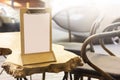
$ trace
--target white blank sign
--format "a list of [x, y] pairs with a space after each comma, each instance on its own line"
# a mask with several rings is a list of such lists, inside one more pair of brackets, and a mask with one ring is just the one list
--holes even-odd
[[31, 13], [27, 14], [29, 13], [25, 13], [24, 16], [24, 48], [25, 54], [35, 53], [42, 52], [46, 52], [50, 51], [50, 13], [33, 13], [33, 14]]

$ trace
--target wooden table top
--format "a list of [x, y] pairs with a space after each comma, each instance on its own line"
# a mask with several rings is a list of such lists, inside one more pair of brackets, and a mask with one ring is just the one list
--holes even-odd
[[[81, 66], [83, 65], [79, 56], [76, 55], [71, 52], [65, 51], [63, 46], [54, 44], [52, 45], [52, 49], [54, 53], [56, 60], [55, 62], [49, 62], [36, 64], [28, 65], [24, 65], [23, 67], [22, 62], [22, 61], [20, 49], [20, 45], [19, 40], [20, 36], [19, 32], [14, 32], [12, 33], [7, 33], [3, 34], [5, 33], [0, 34], [0, 40], [1, 40], [4, 41], [5, 37], [8, 41], [9, 39], [9, 43], [7, 40], [7, 43], [2, 43], [2, 46], [5, 47], [12, 49], [12, 54], [8, 56], [6, 60], [3, 64], [2, 66], [8, 74], [12, 75], [14, 77], [24, 77], [28, 75], [30, 75], [36, 73], [50, 72], [54, 72], [56, 73], [61, 71], [65, 71], [67, 72], [73, 69], [77, 66]], [[3, 39], [1, 39], [2, 37], [3, 35]], [[1, 41], [0, 42], [1, 44]]]

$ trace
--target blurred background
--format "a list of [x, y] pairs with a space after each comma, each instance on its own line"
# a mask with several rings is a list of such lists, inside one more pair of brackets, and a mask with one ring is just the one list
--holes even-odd
[[[116, 22], [114, 21], [119, 21], [120, 17], [120, 1], [118, 0], [0, 0], [0, 32], [13, 32], [20, 31], [20, 22], [19, 18], [20, 18], [19, 12], [20, 8], [31, 7], [29, 8], [33, 8], [50, 7], [52, 10], [52, 22], [53, 38], [53, 42], [57, 42], [68, 39], [68, 33], [69, 25], [73, 36], [78, 38], [81, 37], [81, 34], [85, 34], [83, 36], [87, 35], [89, 32], [92, 24], [96, 19], [99, 15], [105, 16], [104, 17], [102, 21], [98, 30], [97, 31], [98, 33], [103, 31], [106, 27], [108, 25], [111, 23]], [[55, 36], [57, 35], [61, 35], [59, 37]], [[65, 12], [68, 11], [68, 13]], [[69, 17], [69, 21], [68, 19]], [[84, 32], [86, 33], [83, 33]]]

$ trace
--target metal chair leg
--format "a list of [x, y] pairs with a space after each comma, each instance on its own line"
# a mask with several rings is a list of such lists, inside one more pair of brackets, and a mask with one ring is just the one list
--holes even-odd
[[66, 76], [65, 73], [62, 80], [65, 80]]
[[3, 68], [0, 73], [0, 76], [4, 70]]
[[88, 77], [88, 80], [91, 80], [91, 77]]
[[8, 58], [4, 55], [3, 56], [4, 58]]
[[62, 80], [68, 80], [68, 72], [64, 72], [64, 76]]
[[[4, 70], [3, 68], [0, 72], [0, 76]], [[4, 55], [3, 56], [4, 58], [8, 58]]]
[[[0, 76], [4, 70], [3, 68], [0, 73]], [[8, 58], [4, 55], [3, 56], [4, 58]]]

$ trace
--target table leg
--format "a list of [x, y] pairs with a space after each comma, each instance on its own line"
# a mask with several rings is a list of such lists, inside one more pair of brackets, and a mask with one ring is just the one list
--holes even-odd
[[74, 74], [74, 80], [80, 80], [78, 79], [83, 80], [83, 76], [77, 75], [79, 74]]
[[28, 80], [25, 76], [24, 79], [24, 80]]
[[19, 78], [15, 78], [18, 80], [19, 80]]
[[45, 80], [45, 71], [42, 75], [42, 80]]
[[70, 80], [72, 80], [72, 74], [73, 73], [69, 72], [70, 78]]
[[22, 78], [18, 78], [21, 80], [22, 80]]
[[[18, 80], [23, 80], [21, 79], [23, 78], [15, 78]], [[25, 77], [23, 79], [25, 80], [29, 80]]]
[[30, 75], [30, 80], [32, 80], [32, 75]]
[[64, 76], [62, 80], [68, 80], [68, 72], [64, 72]]

